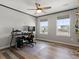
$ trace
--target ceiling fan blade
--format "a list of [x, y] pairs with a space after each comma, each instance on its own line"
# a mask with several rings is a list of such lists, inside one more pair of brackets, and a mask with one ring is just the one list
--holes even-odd
[[39, 3], [35, 3], [36, 6], [40, 6], [40, 4]]
[[41, 9], [50, 9], [52, 7], [44, 7]]
[[35, 3], [37, 9], [38, 7], [39, 9], [40, 5], [39, 3]]

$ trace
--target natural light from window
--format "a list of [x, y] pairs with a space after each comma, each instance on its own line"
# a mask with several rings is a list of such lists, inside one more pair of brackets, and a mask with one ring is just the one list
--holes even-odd
[[56, 26], [57, 25], [56, 35], [66, 36], [70, 36], [70, 18], [66, 18], [62, 19], [59, 19], [55, 22], [57, 22]]
[[40, 34], [48, 34], [48, 21], [40, 21]]

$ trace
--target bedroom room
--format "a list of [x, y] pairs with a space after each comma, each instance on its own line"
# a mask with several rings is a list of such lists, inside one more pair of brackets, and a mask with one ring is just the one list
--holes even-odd
[[79, 59], [79, 0], [0, 0], [0, 59]]

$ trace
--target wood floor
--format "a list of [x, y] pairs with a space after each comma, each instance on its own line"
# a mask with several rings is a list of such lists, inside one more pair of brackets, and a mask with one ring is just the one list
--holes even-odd
[[[23, 48], [19, 49], [11, 48], [9, 50], [18, 57], [20, 58], [18, 59], [79, 59], [79, 52], [76, 51], [76, 48], [78, 51], [79, 48], [74, 47], [60, 44], [50, 43], [39, 41], [38, 41], [36, 45], [33, 47], [27, 46]], [[0, 59], [6, 59], [6, 58], [1, 52], [0, 55]]]

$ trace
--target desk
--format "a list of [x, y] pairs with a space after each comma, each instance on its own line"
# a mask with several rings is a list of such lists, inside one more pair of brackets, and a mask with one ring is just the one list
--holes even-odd
[[13, 40], [17, 38], [18, 37], [22, 37], [23, 36], [28, 37], [28, 33], [29, 35], [28, 31], [27, 33], [24, 33], [18, 30], [13, 30], [11, 33], [11, 37], [10, 48], [12, 45]]

